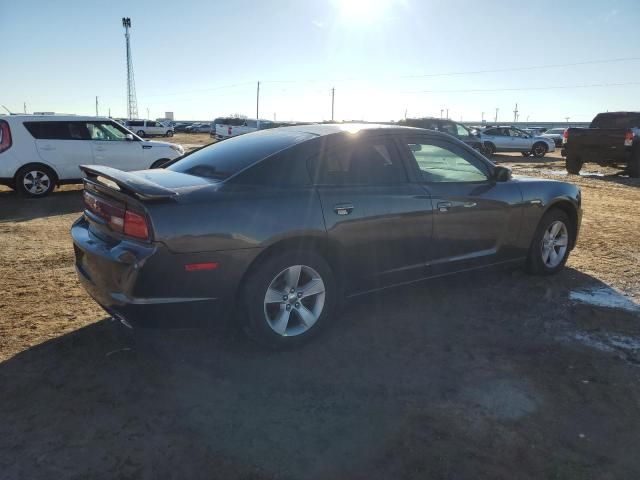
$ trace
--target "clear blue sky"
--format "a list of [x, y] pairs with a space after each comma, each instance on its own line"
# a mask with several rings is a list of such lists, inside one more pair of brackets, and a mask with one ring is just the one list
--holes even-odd
[[[393, 120], [408, 116], [438, 115], [448, 107], [450, 118], [470, 120], [493, 117], [499, 107], [499, 120], [510, 121], [517, 101], [522, 119], [589, 121], [599, 110], [640, 110], [640, 59], [549, 68], [456, 75], [428, 76], [433, 74], [530, 67], [637, 57], [639, 15], [638, 0], [584, 1], [525, 1], [365, 0], [123, 1], [110, 2], [2, 0], [0, 10], [1, 61], [0, 66], [0, 104], [20, 112], [26, 100], [27, 110], [93, 114], [96, 94], [100, 100], [100, 114], [126, 115], [125, 47], [121, 16], [132, 17], [132, 49], [140, 116], [161, 117], [165, 111], [174, 111], [177, 119], [210, 119], [235, 112], [255, 117], [255, 81], [262, 81], [260, 111], [262, 118], [317, 120], [330, 118], [330, 88], [336, 87], [335, 119]], [[581, 88], [575, 86], [622, 83], [627, 85]]]

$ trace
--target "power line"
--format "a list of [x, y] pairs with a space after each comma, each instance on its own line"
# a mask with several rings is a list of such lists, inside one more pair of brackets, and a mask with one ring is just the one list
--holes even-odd
[[640, 57], [626, 57], [622, 58], [597, 60], [558, 64], [552, 64], [528, 66], [516, 67], [509, 67], [492, 69], [468, 71], [450, 72], [428, 74], [408, 75], [401, 76], [398, 78], [418, 78], [435, 77], [448, 76], [465, 75], [491, 73], [496, 73], [512, 71], [525, 71], [529, 70], [553, 68], [600, 64], [623, 62], [628, 61], [636, 61], [640, 60]]
[[492, 92], [515, 91], [540, 90], [566, 89], [581, 88], [615, 87], [622, 86], [633, 86], [640, 85], [640, 82], [627, 82], [623, 83], [605, 83], [593, 84], [571, 85], [554, 86], [534, 87], [503, 88], [489, 89], [463, 89], [441, 90], [425, 90], [401, 92], [404, 93], [473, 93]]

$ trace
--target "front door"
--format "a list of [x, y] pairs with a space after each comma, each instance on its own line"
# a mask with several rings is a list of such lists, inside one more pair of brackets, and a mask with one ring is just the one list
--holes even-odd
[[519, 232], [522, 212], [522, 196], [518, 186], [511, 182], [496, 182], [491, 177], [491, 167], [480, 155], [469, 151], [462, 145], [439, 138], [417, 136], [405, 138], [404, 144], [405, 150], [416, 170], [419, 183], [431, 197], [434, 209], [434, 227], [433, 240], [426, 250], [430, 273], [455, 270], [506, 260], [519, 254], [515, 247]]
[[409, 181], [405, 165], [396, 144], [383, 136], [372, 137], [361, 134], [356, 137], [324, 150], [323, 154], [312, 161], [312, 170], [315, 184], [321, 200], [330, 245], [335, 246], [337, 251], [341, 253], [340, 266], [347, 279], [346, 293], [355, 293], [424, 277], [424, 248], [431, 241], [432, 223], [431, 199], [420, 186]]
[[87, 122], [95, 164], [102, 165], [127, 171], [150, 168], [143, 152], [143, 147], [146, 142], [142, 142], [137, 140], [128, 140], [126, 137], [127, 132], [114, 122], [106, 121]]

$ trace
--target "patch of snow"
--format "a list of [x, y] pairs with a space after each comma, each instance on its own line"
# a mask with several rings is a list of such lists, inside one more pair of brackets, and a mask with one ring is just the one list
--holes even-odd
[[620, 309], [635, 313], [640, 313], [640, 306], [630, 299], [615, 289], [608, 287], [592, 287], [594, 288], [572, 291], [569, 295], [570, 300], [597, 306], [609, 308]]

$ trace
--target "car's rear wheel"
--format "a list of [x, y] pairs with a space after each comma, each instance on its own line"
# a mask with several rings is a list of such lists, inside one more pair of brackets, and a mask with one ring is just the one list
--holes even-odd
[[563, 211], [559, 209], [552, 209], [543, 216], [537, 228], [530, 246], [527, 261], [527, 269], [530, 273], [540, 275], [548, 275], [556, 273], [562, 269], [566, 262], [570, 251], [574, 228], [567, 214]]
[[484, 144], [484, 152], [487, 157], [491, 157], [495, 154], [496, 150], [496, 148], [494, 144], [488, 142]]
[[250, 273], [243, 288], [242, 303], [244, 317], [244, 328], [247, 334], [256, 341], [273, 348], [284, 348], [297, 345], [316, 335], [330, 320], [336, 305], [337, 295], [336, 284], [331, 269], [323, 257], [312, 251], [285, 251], [268, 257], [253, 269]]
[[583, 164], [582, 160], [578, 157], [574, 155], [567, 155], [565, 162], [565, 166], [568, 173], [575, 174], [579, 174]]
[[33, 197], [43, 197], [48, 195], [55, 188], [56, 182], [56, 178], [55, 174], [51, 169], [44, 165], [34, 164], [36, 165], [28, 165], [19, 170], [15, 178], [15, 184], [17, 191], [26, 196]]
[[541, 158], [544, 157], [548, 150], [548, 146], [545, 144], [541, 142], [540, 142], [533, 145], [532, 150], [533, 155], [537, 158]]
[[145, 132], [143, 130], [139, 130], [137, 133], [137, 135], [141, 137], [145, 137]]
[[174, 133], [174, 132], [170, 130], [166, 132], [165, 136], [168, 137], [172, 137]]

